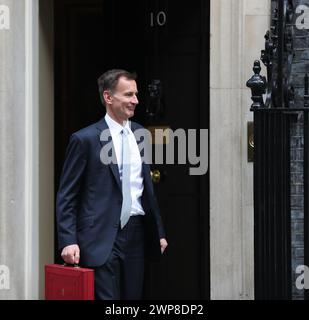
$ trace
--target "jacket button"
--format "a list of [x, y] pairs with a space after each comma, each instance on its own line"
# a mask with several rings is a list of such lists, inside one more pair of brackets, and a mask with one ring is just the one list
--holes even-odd
[[118, 228], [119, 224], [119, 222], [118, 222], [113, 225], [115, 226], [113, 227]]

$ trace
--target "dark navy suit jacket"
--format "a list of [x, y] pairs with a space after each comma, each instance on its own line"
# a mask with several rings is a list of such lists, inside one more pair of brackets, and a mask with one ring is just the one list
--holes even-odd
[[[99, 266], [104, 264], [111, 252], [119, 226], [122, 201], [122, 193], [118, 165], [114, 163], [106, 165], [101, 162], [100, 157], [101, 148], [109, 141], [99, 141], [102, 130], [109, 130], [106, 122], [103, 117], [100, 121], [72, 134], [67, 150], [56, 201], [57, 225], [59, 249], [72, 244], [78, 244], [80, 248], [80, 264], [87, 266]], [[142, 205], [145, 212], [145, 255], [154, 258], [161, 256], [159, 239], [165, 237], [165, 234], [152, 184], [149, 165], [143, 162], [142, 167], [142, 172], [144, 180], [144, 190], [142, 196]], [[131, 122], [131, 128], [133, 132], [142, 127], [136, 123]]]

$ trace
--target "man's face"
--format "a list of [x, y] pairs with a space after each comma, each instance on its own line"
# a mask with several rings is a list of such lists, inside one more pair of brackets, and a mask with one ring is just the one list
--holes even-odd
[[130, 117], [134, 116], [135, 107], [138, 103], [137, 94], [137, 86], [135, 80], [130, 80], [124, 77], [120, 77], [117, 86], [113, 92], [105, 91], [104, 96], [106, 104], [106, 108], [109, 115], [116, 121], [121, 124], [125, 121], [127, 121]]

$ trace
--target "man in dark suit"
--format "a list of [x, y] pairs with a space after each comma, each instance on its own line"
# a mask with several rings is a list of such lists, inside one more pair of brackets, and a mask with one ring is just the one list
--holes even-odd
[[[106, 108], [106, 115], [98, 122], [72, 134], [67, 150], [57, 195], [57, 226], [59, 247], [62, 251], [62, 257], [66, 263], [75, 264], [79, 263], [84, 266], [91, 267], [95, 269], [95, 293], [97, 299], [141, 299], [144, 273], [144, 261], [145, 255], [160, 256], [167, 246], [167, 242], [151, 180], [149, 165], [143, 161], [133, 132], [143, 127], [129, 120], [133, 115], [138, 102], [137, 95], [136, 75], [123, 70], [113, 69], [104, 73], [98, 80], [100, 96], [102, 101]], [[103, 152], [108, 143], [112, 146], [111, 151], [114, 156], [115, 161], [107, 164], [101, 158], [108, 155]], [[101, 137], [109, 136], [109, 140]]]

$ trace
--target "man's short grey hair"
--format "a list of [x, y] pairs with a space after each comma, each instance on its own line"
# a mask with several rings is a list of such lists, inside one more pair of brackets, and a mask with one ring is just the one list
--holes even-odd
[[105, 107], [105, 100], [104, 102], [103, 92], [107, 90], [111, 91], [112, 93], [115, 89], [118, 83], [120, 77], [124, 77], [127, 79], [132, 80], [136, 80], [137, 76], [138, 75], [134, 72], [129, 72], [125, 70], [121, 69], [113, 69], [107, 71], [101, 75], [98, 79], [98, 85], [100, 97], [102, 103]]

